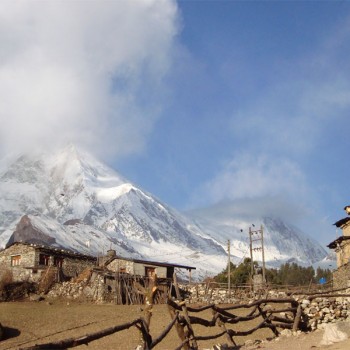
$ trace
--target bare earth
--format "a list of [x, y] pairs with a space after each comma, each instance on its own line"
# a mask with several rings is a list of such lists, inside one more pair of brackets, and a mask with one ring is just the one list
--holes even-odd
[[[0, 350], [23, 348], [37, 344], [51, 342], [73, 337], [77, 337], [131, 321], [143, 316], [140, 306], [103, 305], [72, 303], [54, 300], [50, 303], [46, 301], [38, 302], [22, 302], [0, 303], [0, 323], [7, 328], [10, 338], [0, 342]], [[278, 339], [249, 346], [242, 346], [249, 339], [255, 340], [260, 339], [273, 338], [273, 333], [268, 329], [256, 331], [253, 335], [246, 337], [237, 337], [235, 341], [240, 349], [299, 350], [313, 349], [350, 350], [350, 340], [323, 346], [320, 345], [324, 331], [320, 330], [309, 334], [302, 334], [298, 336], [282, 337]], [[88, 346], [89, 350], [105, 349], [122, 350], [135, 349], [139, 342], [139, 331], [133, 327], [127, 330], [91, 342]], [[151, 322], [151, 333], [153, 337], [157, 337], [171, 321], [166, 305], [155, 305]], [[180, 343], [176, 332], [173, 328], [164, 340], [155, 349], [162, 350], [174, 350]], [[209, 349], [214, 345], [228, 343], [224, 336], [215, 340], [198, 342], [199, 349]], [[194, 326], [194, 332], [198, 335], [217, 334], [220, 330], [217, 326], [209, 329], [202, 326]], [[257, 324], [260, 320], [256, 320], [248, 324], [242, 322], [231, 327], [236, 330], [245, 330]], [[339, 328], [350, 336], [350, 322], [340, 322]], [[211, 314], [209, 310], [206, 314], [202, 313], [200, 316], [211, 320]], [[84, 344], [75, 349], [87, 349]]]

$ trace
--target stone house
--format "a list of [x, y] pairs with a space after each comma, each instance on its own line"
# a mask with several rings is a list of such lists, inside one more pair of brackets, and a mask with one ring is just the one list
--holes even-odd
[[189, 272], [189, 280], [191, 280], [191, 271], [197, 269], [194, 267], [169, 263], [151, 261], [135, 259], [121, 257], [117, 256], [115, 250], [109, 250], [107, 253], [107, 258], [103, 264], [107, 270], [116, 273], [123, 273], [142, 277], [153, 278], [157, 275], [157, 278], [168, 279], [172, 279], [174, 274], [175, 268], [184, 269]]
[[334, 288], [341, 288], [350, 287], [350, 215], [350, 206], [346, 206], [344, 209], [348, 215], [348, 216], [337, 221], [334, 225], [342, 230], [342, 235], [327, 245], [330, 249], [334, 249], [337, 257], [337, 269], [333, 273], [333, 284]]
[[69, 279], [76, 276], [88, 267], [92, 267], [96, 265], [96, 258], [71, 251], [63, 249], [34, 244], [19, 242], [15, 242], [0, 252], [0, 264], [1, 268], [9, 269], [12, 273], [13, 279], [15, 281], [23, 281], [38, 282], [48, 269], [57, 272], [57, 275], [63, 280]]
[[97, 275], [103, 278], [104, 291], [103, 296], [103, 301], [112, 301], [118, 304], [141, 304], [144, 302], [142, 288], [146, 288], [153, 283], [157, 276], [157, 296], [154, 303], [165, 303], [173, 282], [173, 275], [176, 269], [186, 269], [189, 273], [189, 280], [191, 280], [191, 272], [195, 267], [176, 264], [143, 260], [121, 257], [116, 255], [116, 251], [111, 249], [107, 252], [107, 256], [103, 257], [99, 259], [99, 269], [94, 269], [92, 277], [96, 279]]

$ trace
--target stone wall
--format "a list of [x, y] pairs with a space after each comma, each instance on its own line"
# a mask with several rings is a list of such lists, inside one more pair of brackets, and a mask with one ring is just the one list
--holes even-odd
[[338, 244], [340, 245], [336, 247], [335, 250], [337, 258], [337, 266], [339, 267], [350, 262], [350, 241], [348, 240], [344, 240]]
[[[55, 249], [44, 248], [28, 244], [13, 244], [12, 246], [0, 252], [0, 265], [5, 268], [11, 270], [14, 281], [23, 281], [38, 282], [47, 269], [47, 265], [40, 264], [40, 255], [43, 254], [50, 256], [50, 265], [53, 264], [54, 258], [63, 258], [62, 271], [65, 277], [71, 278], [76, 276], [82, 272], [85, 268], [92, 267], [95, 265], [94, 259], [83, 256], [71, 254], [65, 251], [61, 251], [60, 249]], [[20, 256], [20, 260], [17, 266], [12, 266], [11, 260], [15, 256]]]
[[322, 297], [320, 298], [316, 298], [311, 301], [305, 298], [300, 300], [303, 313], [306, 318], [308, 326], [314, 331], [320, 324], [328, 323], [346, 319], [350, 316], [350, 297]]
[[[218, 288], [215, 284], [210, 285], [204, 283], [193, 285], [182, 285], [180, 288], [189, 293], [185, 301], [190, 304], [200, 304], [204, 303], [213, 304], [231, 303], [238, 304], [244, 304], [252, 302], [261, 298], [275, 299], [286, 298], [288, 297], [286, 293], [282, 291], [269, 291], [263, 295], [246, 289], [232, 289], [229, 297], [227, 289]], [[350, 289], [341, 292], [349, 295], [349, 297], [321, 297], [310, 300], [304, 295], [294, 295], [293, 298], [301, 304], [303, 314], [303, 318], [308, 328], [315, 330], [321, 324], [340, 321], [350, 317]], [[273, 308], [273, 305], [266, 305], [265, 308]], [[286, 317], [286, 313], [281, 313], [281, 317]]]
[[0, 263], [4, 263], [6, 266], [11, 267], [11, 257], [17, 255], [21, 255], [21, 261], [19, 266], [24, 267], [33, 267], [35, 263], [35, 249], [33, 246], [27, 245], [19, 245], [15, 244], [4, 250], [0, 252]]
[[87, 277], [80, 281], [73, 281], [60, 283], [56, 283], [53, 287], [48, 293], [48, 297], [57, 298], [63, 298], [69, 300], [78, 300], [82, 299], [85, 301], [92, 301], [97, 303], [101, 303], [106, 302], [107, 297], [107, 293], [106, 287], [103, 276], [92, 272], [91, 278]]
[[214, 304], [227, 303], [236, 303], [242, 300], [246, 301], [253, 295], [247, 290], [242, 290], [232, 289], [229, 296], [228, 289], [218, 287], [216, 284], [199, 283], [194, 285], [180, 285], [181, 289], [184, 290], [187, 296], [185, 300], [186, 302], [191, 304], [202, 303]]
[[[35, 263], [35, 248], [29, 245], [17, 245], [15, 244], [4, 250], [0, 252], [0, 265], [5, 268], [11, 271], [13, 277], [13, 281], [36, 281], [41, 277], [40, 271], [29, 269], [33, 267]], [[11, 266], [11, 261], [12, 257], [20, 254], [21, 258], [18, 266]]]
[[145, 276], [145, 268], [148, 267], [154, 267], [157, 277], [162, 278], [167, 278], [167, 267], [153, 265], [151, 264], [147, 264], [135, 262], [128, 260], [126, 260], [117, 258], [113, 260], [106, 266], [110, 271], [117, 272], [121, 272], [121, 268], [126, 270], [122, 271], [130, 274], [133, 275]]
[[125, 272], [133, 275], [134, 273], [134, 266], [133, 268], [134, 263], [132, 261], [121, 259], [113, 259], [107, 266], [108, 270], [115, 272], [121, 272], [122, 269]]
[[94, 261], [77, 258], [68, 257], [64, 257], [62, 268], [62, 271], [65, 277], [75, 277], [77, 276], [83, 271], [87, 268], [91, 268], [95, 266], [95, 262]]
[[348, 222], [344, 224], [341, 228], [344, 236], [350, 236], [350, 223], [348, 220]]
[[350, 262], [346, 264], [341, 266], [336, 270], [333, 273], [333, 288], [335, 289], [346, 288], [350, 287]]

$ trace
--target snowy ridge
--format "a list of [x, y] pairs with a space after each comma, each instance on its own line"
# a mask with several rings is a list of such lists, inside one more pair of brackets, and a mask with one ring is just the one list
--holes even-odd
[[[257, 217], [244, 220], [241, 218], [236, 218], [234, 212], [226, 211], [222, 208], [220, 218], [216, 214], [216, 208], [208, 208], [203, 210], [192, 211], [188, 214], [199, 227], [223, 247], [227, 247], [227, 242], [230, 238], [231, 244], [231, 252], [237, 258], [233, 258], [233, 262], [238, 262], [245, 258], [250, 256], [249, 245], [249, 227], [251, 227], [251, 222], [259, 223], [258, 227], [252, 227], [252, 229], [260, 229], [260, 225], [263, 225], [264, 237], [264, 242], [265, 260], [268, 266], [278, 266], [282, 263], [287, 262], [295, 262], [301, 265], [311, 265], [323, 259], [327, 256], [327, 252], [314, 240], [309, 237], [294, 226], [286, 223], [277, 218], [267, 217]], [[261, 259], [261, 254], [256, 254], [258, 262]]]

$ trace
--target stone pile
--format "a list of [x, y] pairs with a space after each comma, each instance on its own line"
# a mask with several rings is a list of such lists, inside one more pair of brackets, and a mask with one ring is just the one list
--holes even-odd
[[54, 285], [47, 295], [52, 298], [56, 298], [60, 297], [68, 299], [78, 300], [82, 299], [96, 302], [101, 303], [104, 301], [105, 286], [104, 284], [103, 277], [98, 275], [91, 279], [85, 278], [81, 281], [75, 282], [68, 282], [58, 283]]
[[350, 297], [320, 297], [312, 300], [304, 299], [300, 300], [304, 316], [307, 318], [308, 324], [314, 331], [320, 324], [325, 323], [335, 322], [339, 320], [343, 320], [350, 317]]
[[186, 285], [180, 286], [181, 289], [185, 291], [187, 295], [185, 299], [186, 303], [192, 304], [203, 303], [213, 304], [230, 303], [237, 303], [241, 301], [243, 296], [242, 292], [238, 292], [231, 289], [230, 296], [229, 295], [228, 290], [223, 288], [217, 287], [214, 283], [213, 285], [209, 285], [205, 283], [200, 283], [192, 286]]

